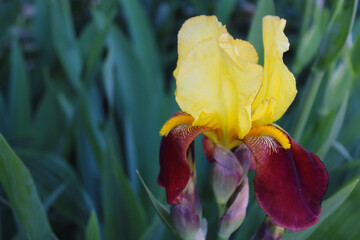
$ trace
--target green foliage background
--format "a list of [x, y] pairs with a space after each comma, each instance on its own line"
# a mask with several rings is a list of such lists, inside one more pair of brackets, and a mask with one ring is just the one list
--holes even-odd
[[[189, 1], [139, 0], [3, 0], [0, 4], [0, 191], [0, 239], [95, 239], [173, 239], [174, 237], [157, 216], [146, 191], [136, 173], [137, 168], [154, 197], [165, 203], [164, 190], [157, 186], [159, 137], [158, 132], [164, 122], [178, 110], [174, 97], [175, 81], [172, 76], [177, 57], [176, 37], [182, 23], [191, 16], [203, 14], [216, 14], [233, 36], [251, 41], [262, 56], [261, 19], [265, 14], [275, 14], [287, 20], [286, 32], [292, 48], [285, 55], [285, 61], [297, 79], [298, 94], [294, 104], [278, 123], [304, 146], [319, 155], [327, 167], [330, 175], [330, 186], [323, 205], [323, 210], [318, 224], [302, 232], [286, 232], [283, 239], [360, 239], [360, 186], [358, 182], [360, 175], [360, 23], [357, 0], [302, 1], [288, 0], [261, 0], [255, 1], [238, 0]], [[216, 208], [208, 182], [208, 164], [202, 154], [201, 144], [197, 144], [197, 160], [198, 184], [205, 216], [209, 224], [208, 239], [216, 239], [217, 217]], [[247, 215], [243, 224], [231, 239], [250, 239], [266, 216], [255, 201], [252, 185]]]

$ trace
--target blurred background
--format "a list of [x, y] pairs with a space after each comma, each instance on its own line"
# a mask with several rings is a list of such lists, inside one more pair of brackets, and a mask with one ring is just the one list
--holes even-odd
[[[304, 1], [286, 0], [215, 0], [209, 1], [151, 0], [0, 0], [0, 140], [0, 239], [144, 239], [175, 239], [157, 215], [148, 194], [137, 175], [138, 170], [148, 188], [159, 201], [165, 204], [165, 191], [157, 185], [158, 165], [158, 151], [161, 138], [158, 133], [162, 125], [172, 114], [179, 110], [174, 98], [175, 80], [172, 75], [177, 59], [177, 32], [185, 20], [198, 14], [216, 15], [234, 37], [249, 40], [257, 49], [262, 64], [261, 18], [268, 14], [277, 15], [288, 20], [285, 32], [290, 42], [290, 51], [284, 54], [284, 61], [297, 79], [298, 94], [292, 106], [278, 123], [304, 146], [320, 156], [329, 170], [330, 184], [319, 223], [302, 232], [286, 232], [283, 239], [360, 239], [360, 187], [357, 183], [360, 176], [360, 31], [358, 0], [308, 0]], [[202, 153], [201, 137], [196, 142], [198, 184], [204, 215], [209, 224], [208, 239], [216, 239], [217, 210], [208, 181], [209, 164]], [[257, 204], [250, 184], [250, 200], [244, 224], [233, 234], [232, 239], [250, 239], [265, 218], [265, 214]], [[254, 174], [250, 173], [250, 183]]]

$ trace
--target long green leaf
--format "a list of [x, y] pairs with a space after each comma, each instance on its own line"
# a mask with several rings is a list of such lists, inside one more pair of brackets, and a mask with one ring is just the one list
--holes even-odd
[[0, 133], [0, 181], [6, 193], [20, 227], [21, 227], [24, 235], [30, 239], [47, 240], [56, 238], [53, 234], [43, 207], [37, 192], [36, 187], [30, 173], [20, 159], [16, 155]]
[[355, 42], [352, 48], [351, 55], [351, 62], [352, 70], [354, 71], [355, 75], [355, 76], [359, 76], [360, 72], [360, 57], [359, 59], [360, 53], [360, 36], [359, 34], [356, 38]]
[[330, 66], [330, 65], [338, 56], [341, 52], [351, 31], [353, 24], [357, 8], [358, 0], [351, 0], [347, 1], [343, 0], [338, 0], [337, 7], [322, 41], [321, 46], [319, 50], [318, 57], [315, 67], [323, 70]]
[[[45, 71], [45, 78], [47, 83], [46, 85], [44, 94], [40, 101], [35, 113], [34, 120], [32, 124], [31, 133], [33, 140], [31, 144], [34, 148], [41, 149], [45, 151], [52, 150], [59, 142], [64, 135], [66, 131], [63, 130], [67, 127], [66, 121], [66, 117], [64, 113], [61, 108], [57, 95], [60, 89], [52, 83], [52, 79], [50, 79], [48, 71]], [[53, 126], [57, 126], [56, 128]]]
[[68, 0], [50, 0], [50, 18], [51, 22], [52, 38], [54, 42], [54, 46], [57, 54], [65, 73], [71, 84], [74, 90], [78, 90], [80, 87], [80, 76], [83, 66], [83, 62], [81, 58], [80, 51], [78, 46], [78, 42], [75, 35], [72, 16], [70, 6]]
[[96, 71], [99, 70], [99, 62], [100, 58], [111, 23], [113, 18], [115, 14], [115, 9], [106, 15], [103, 13], [94, 9], [92, 12], [93, 22], [87, 26], [86, 30], [81, 37], [80, 42], [82, 49], [83, 54], [85, 61], [84, 78], [88, 85], [92, 82], [91, 80], [95, 79], [96, 75]]
[[139, 177], [141, 182], [147, 193], [150, 200], [158, 215], [165, 224], [174, 234], [178, 235], [175, 229], [172, 225], [172, 223], [170, 213], [168, 209], [158, 200], [155, 197], [150, 190], [146, 185], [139, 172], [137, 170], [137, 173]]
[[[20, 1], [5, 1], [1, 3], [0, 8], [0, 45], [2, 44], [4, 40], [7, 36], [7, 32], [10, 28], [11, 27], [13, 22], [16, 18], [18, 9], [20, 8]], [[0, 48], [0, 57], [1, 59], [2, 52]]]
[[347, 92], [344, 99], [342, 104], [339, 109], [337, 114], [332, 125], [332, 127], [329, 133], [327, 134], [326, 139], [323, 139], [323, 143], [319, 149], [317, 153], [320, 158], [324, 159], [329, 150], [333, 144], [336, 140], [342, 128], [346, 112], [349, 97], [349, 93]]
[[134, 0], [130, 1], [126, 0], [118, 0], [122, 7], [124, 12], [132, 40], [134, 45], [133, 46], [141, 64], [142, 69], [145, 73], [145, 77], [143, 80], [148, 90], [156, 92], [162, 91], [163, 80], [161, 70], [160, 59], [158, 53], [158, 49], [155, 38], [154, 33], [148, 17], [142, 6], [138, 0]]
[[100, 235], [99, 224], [96, 215], [95, 211], [92, 211], [86, 230], [86, 240], [99, 240], [101, 239]]
[[66, 160], [56, 155], [41, 152], [31, 149], [18, 149], [17, 151], [19, 155], [33, 175], [40, 196], [44, 201], [45, 207], [55, 209], [68, 221], [75, 224], [81, 228], [85, 228], [91, 211], [94, 205], [77, 179], [76, 173], [66, 161]]
[[355, 188], [358, 183], [359, 179], [356, 179], [356, 180], [352, 182], [343, 188], [323, 203], [323, 208], [319, 218], [319, 222], [316, 224], [303, 231], [297, 232], [286, 231], [283, 237], [283, 240], [304, 240], [311, 236], [312, 233], [324, 223], [327, 218], [341, 206]]
[[328, 23], [329, 19], [329, 11], [325, 8], [321, 2], [317, 1], [307, 1], [307, 4], [313, 4], [316, 6], [311, 6], [311, 8], [314, 8], [313, 13], [313, 17], [309, 19], [303, 19], [304, 23], [308, 21], [312, 21], [312, 25], [310, 27], [306, 26], [303, 30], [305, 31], [301, 36], [299, 44], [297, 48], [293, 67], [293, 71], [296, 76], [304, 69], [315, 56], [317, 52]]
[[122, 238], [127, 239], [139, 239], [146, 229], [147, 221], [144, 208], [143, 207], [134, 193], [126, 177], [120, 164], [119, 157], [120, 157], [116, 150], [115, 143], [118, 147], [117, 140], [110, 136], [116, 131], [111, 127], [108, 131], [106, 156], [104, 156], [102, 178], [104, 188], [103, 195], [103, 204], [105, 220], [105, 237], [110, 240]]
[[24, 60], [20, 46], [17, 39], [13, 39], [11, 51], [11, 67], [9, 87], [9, 113], [11, 134], [11, 138], [17, 138], [22, 137], [28, 134], [31, 114], [31, 106], [30, 85], [29, 80], [25, 66]]
[[359, 206], [360, 198], [360, 185], [358, 184], [343, 204], [319, 227], [311, 237], [313, 239], [342, 239], [357, 240], [360, 236], [360, 232], [356, 225], [360, 219], [360, 210]]

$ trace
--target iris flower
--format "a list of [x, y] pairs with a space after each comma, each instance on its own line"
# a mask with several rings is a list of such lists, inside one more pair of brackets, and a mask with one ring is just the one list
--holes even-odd
[[322, 162], [316, 155], [305, 149], [292, 139], [288, 133], [273, 123], [281, 118], [293, 101], [297, 93], [295, 78], [283, 62], [283, 53], [289, 49], [289, 42], [284, 32], [286, 21], [275, 16], [267, 16], [263, 18], [264, 67], [258, 64], [258, 55], [255, 49], [249, 42], [233, 38], [215, 16], [199, 16], [186, 20], [178, 34], [178, 61], [174, 74], [177, 86], [175, 94], [177, 102], [182, 111], [175, 114], [165, 123], [160, 132], [163, 137], [160, 148], [160, 172], [158, 178], [158, 184], [166, 189], [167, 203], [178, 204], [183, 196], [182, 192], [188, 183], [191, 171], [186, 155], [187, 149], [198, 134], [202, 133], [215, 144], [231, 149], [243, 144], [249, 148], [256, 163], [256, 173], [253, 181], [256, 198], [260, 206], [276, 225], [292, 230], [302, 230], [316, 223], [321, 210], [321, 203], [328, 187], [328, 174]]

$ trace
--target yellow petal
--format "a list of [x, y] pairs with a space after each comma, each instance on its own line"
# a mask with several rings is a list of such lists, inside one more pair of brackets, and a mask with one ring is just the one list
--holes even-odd
[[258, 94], [252, 106], [252, 117], [255, 125], [265, 125], [273, 122], [279, 119], [286, 111], [294, 99], [297, 93], [295, 79], [293, 75], [283, 62], [283, 53], [289, 49], [289, 42], [283, 31], [285, 27], [286, 20], [273, 16], [267, 16], [263, 18], [263, 33], [264, 55], [264, 76], [262, 85]]
[[[261, 84], [262, 76], [262, 67], [253, 63], [257, 61], [257, 54], [253, 47], [248, 43], [244, 41], [236, 41], [228, 33], [223, 33], [216, 37], [209, 37], [193, 45], [186, 55], [180, 58], [174, 75], [177, 81], [176, 99], [181, 109], [187, 113], [194, 117], [193, 126], [207, 126], [212, 129], [217, 129], [216, 135], [212, 134], [207, 135], [215, 142], [227, 146], [232, 146], [232, 142], [239, 138], [243, 138], [251, 129], [251, 105]], [[202, 30], [207, 31], [204, 25]]]
[[178, 52], [179, 58], [186, 56], [190, 49], [198, 43], [206, 39], [219, 36], [223, 33], [227, 33], [226, 27], [221, 24], [217, 19], [216, 16], [206, 16], [202, 15], [188, 19], [182, 26], [178, 34]]

